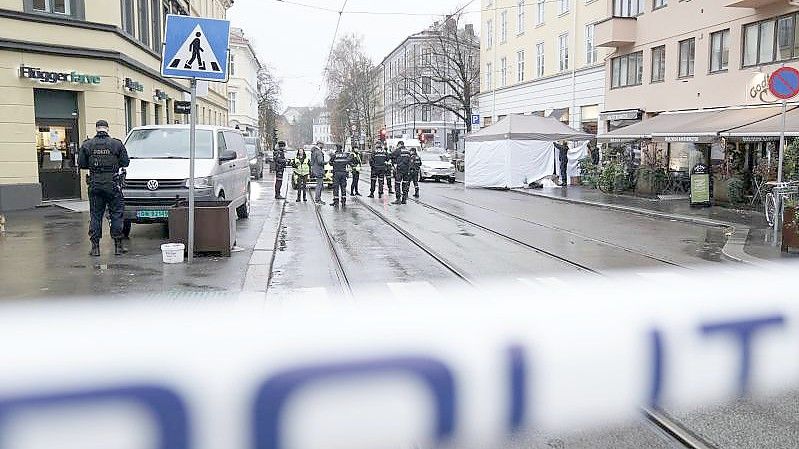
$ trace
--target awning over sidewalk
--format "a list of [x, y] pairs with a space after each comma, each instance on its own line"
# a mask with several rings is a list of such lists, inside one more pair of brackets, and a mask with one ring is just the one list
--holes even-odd
[[[724, 132], [720, 133], [721, 136], [737, 140], [772, 140], [779, 138], [782, 125], [782, 115], [780, 110], [777, 115], [772, 116], [763, 120], [734, 128]], [[799, 108], [795, 107], [789, 107], [786, 116], [786, 136], [793, 137], [799, 136]]]
[[598, 141], [609, 142], [614, 142], [626, 140], [647, 139], [670, 142], [709, 142], [716, 138], [721, 132], [734, 128], [749, 125], [773, 117], [781, 112], [780, 107], [760, 107], [756, 108], [735, 108], [679, 112], [667, 112], [646, 120], [598, 136]]

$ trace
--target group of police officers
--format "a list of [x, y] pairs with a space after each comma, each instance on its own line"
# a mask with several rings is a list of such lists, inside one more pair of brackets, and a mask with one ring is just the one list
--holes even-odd
[[[382, 141], [377, 141], [369, 161], [371, 173], [369, 198], [374, 198], [376, 188], [380, 199], [384, 194], [384, 183], [388, 189], [388, 193], [396, 195], [393, 204], [406, 205], [412, 182], [415, 188], [414, 197], [419, 198], [419, 180], [421, 165], [421, 159], [415, 148], [408, 149], [402, 141], [398, 142], [397, 146], [390, 154]], [[333, 179], [333, 201], [330, 206], [345, 206], [347, 199], [347, 183], [351, 172], [353, 177], [350, 187], [350, 196], [360, 196], [358, 186], [362, 161], [360, 152], [356, 149], [351, 153], [345, 152], [341, 145], [337, 145], [334, 154], [330, 157]], [[323, 204], [320, 197], [324, 174], [324, 160], [321, 156], [322, 143], [316, 143], [309, 158], [301, 150], [292, 162], [292, 167], [297, 180], [297, 202], [299, 202], [301, 191], [304, 198], [309, 173], [313, 173], [317, 180], [316, 196], [315, 200], [317, 204]], [[285, 142], [279, 142], [274, 151], [273, 158], [275, 165], [275, 199], [286, 199], [281, 196], [283, 173], [288, 164], [285, 153]]]

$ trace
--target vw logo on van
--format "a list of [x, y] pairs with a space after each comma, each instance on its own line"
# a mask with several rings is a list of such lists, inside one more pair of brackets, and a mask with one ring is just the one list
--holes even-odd
[[158, 189], [159, 185], [158, 181], [156, 180], [149, 180], [147, 183], [147, 189], [151, 191], [154, 191]]

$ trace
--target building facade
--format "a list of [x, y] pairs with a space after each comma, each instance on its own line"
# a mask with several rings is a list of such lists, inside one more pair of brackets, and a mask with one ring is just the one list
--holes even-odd
[[229, 81], [227, 87], [229, 123], [230, 127], [237, 127], [247, 136], [258, 136], [259, 132], [258, 95], [258, 74], [262, 67], [252, 46], [245, 36], [243, 30], [236, 28], [231, 28], [230, 46], [231, 52], [229, 66]]
[[599, 130], [598, 114], [604, 107], [605, 81], [604, 61], [609, 51], [595, 45], [595, 24], [608, 16], [604, 0], [482, 0], [481, 65], [481, 93], [479, 97], [481, 126], [488, 126], [509, 114], [535, 114], [555, 117], [575, 128], [595, 133]]
[[[101, 118], [109, 121], [112, 135], [122, 138], [132, 126], [179, 122], [186, 119], [173, 114], [173, 101], [184, 99], [189, 91], [187, 82], [163, 78], [159, 73], [165, 16], [170, 13], [224, 18], [232, 0], [120, 0], [0, 0], [0, 147], [0, 211], [34, 207], [44, 200], [86, 197], [81, 176], [76, 166], [77, 152], [82, 141], [94, 134], [94, 123]], [[227, 124], [227, 99], [224, 83], [210, 83], [209, 93], [199, 100], [197, 111], [198, 123]]]
[[409, 85], [408, 77], [414, 77], [422, 73], [425, 65], [430, 63], [424, 60], [431, 58], [431, 48], [436, 44], [438, 23], [431, 27], [408, 37], [387, 56], [379, 65], [382, 70], [382, 75], [378, 80], [382, 85], [376, 90], [382, 93], [382, 114], [388, 138], [419, 138], [427, 146], [443, 148], [453, 148], [455, 139], [453, 134], [464, 135], [466, 126], [455, 114], [438, 107], [418, 105], [409, 90], [415, 88]]
[[330, 121], [330, 114], [326, 111], [322, 111], [314, 118], [313, 125], [313, 143], [321, 142], [326, 144], [333, 143], [332, 131]]

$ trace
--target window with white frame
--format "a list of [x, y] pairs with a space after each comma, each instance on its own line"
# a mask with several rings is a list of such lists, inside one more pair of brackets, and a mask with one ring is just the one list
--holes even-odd
[[570, 7], [570, 0], [558, 0], [559, 15], [560, 14], [564, 14], [568, 12]]
[[229, 92], [228, 95], [228, 108], [230, 113], [235, 114], [237, 113], [237, 93], [235, 92]]
[[520, 34], [524, 32], [525, 20], [525, 0], [518, 0], [517, 7], [517, 34]]
[[429, 66], [431, 63], [431, 57], [432, 51], [430, 47], [423, 47], [421, 50], [421, 62], [423, 66]]
[[589, 24], [585, 26], [585, 34], [586, 56], [586, 64], [588, 65], [593, 64], [597, 62], [597, 57], [598, 53], [594, 42], [595, 28], [595, 24]]
[[493, 20], [490, 19], [486, 21], [486, 35], [485, 40], [486, 44], [486, 48], [491, 48], [493, 45]]
[[523, 82], [525, 78], [525, 51], [520, 49], [517, 53], [517, 82]]
[[486, 88], [489, 90], [493, 89], [493, 81], [492, 72], [493, 68], [491, 62], [487, 62], [486, 65], [486, 71], [485, 78]]
[[503, 56], [500, 60], [500, 87], [505, 87], [507, 84], [507, 74], [508, 70], [507, 63], [507, 58]]
[[728, 68], [729, 58], [729, 48], [730, 30], [726, 29], [718, 32], [711, 33], [711, 53], [710, 72], [717, 72], [726, 70]]
[[544, 76], [545, 70], [545, 42], [541, 42], [536, 44], [536, 76], [540, 77]]
[[429, 105], [424, 105], [426, 106], [422, 106], [422, 115], [421, 120], [425, 122], [429, 122], [431, 119], [431, 106]]
[[614, 0], [613, 5], [613, 17], [635, 17], [644, 13], [644, 0]]
[[569, 52], [568, 43], [569, 37], [567, 32], [558, 36], [559, 62], [559, 71], [565, 71], [569, 69]]
[[545, 0], [538, 0], [536, 6], [536, 25], [540, 25], [544, 24], [545, 18]]
[[231, 54], [230, 56], [229, 65], [229, 75], [232, 76], [236, 76], [236, 74], [235, 55]]
[[653, 0], [653, 10], [662, 8], [668, 5], [668, 0]]
[[614, 58], [611, 60], [611, 88], [615, 88], [639, 85], [642, 83], [643, 65], [643, 51], [636, 52]]
[[66, 15], [71, 15], [72, 13], [70, 4], [72, 0], [32, 0], [32, 10], [36, 12], [42, 12]]
[[431, 78], [428, 76], [423, 76], [421, 79], [422, 93], [425, 94], [431, 94], [432, 92], [432, 87]]
[[651, 67], [651, 82], [661, 82], [665, 80], [665, 46], [660, 46], [652, 48]]
[[679, 42], [679, 70], [678, 77], [689, 77], [694, 75], [695, 51], [695, 38], [691, 38]]
[[500, 43], [505, 43], [507, 40], [507, 14], [507, 10], [503, 10], [500, 15]]

